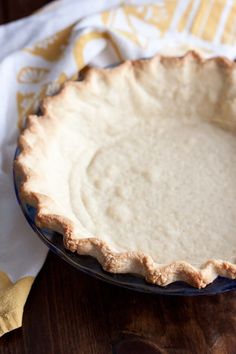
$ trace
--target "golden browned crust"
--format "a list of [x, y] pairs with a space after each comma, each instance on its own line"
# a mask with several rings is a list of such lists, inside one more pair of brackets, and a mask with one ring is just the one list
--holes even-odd
[[[17, 158], [14, 165], [15, 171], [22, 181], [20, 188], [20, 196], [26, 202], [34, 206], [37, 210], [36, 223], [39, 227], [44, 227], [57, 231], [63, 235], [64, 243], [66, 248], [81, 255], [90, 255], [96, 258], [101, 264], [104, 270], [114, 273], [134, 273], [143, 276], [148, 282], [162, 286], [167, 285], [175, 281], [180, 280], [184, 281], [198, 288], [202, 288], [213, 281], [218, 275], [234, 279], [236, 276], [236, 265], [231, 263], [219, 260], [209, 260], [198, 269], [186, 262], [182, 261], [174, 262], [165, 266], [155, 264], [150, 256], [137, 252], [113, 253], [109, 245], [96, 237], [92, 238], [75, 239], [74, 234], [74, 226], [72, 221], [60, 214], [50, 212], [55, 207], [55, 202], [51, 197], [40, 193], [36, 193], [30, 189], [30, 180], [40, 178], [28, 165], [25, 158], [34, 149], [32, 137], [37, 134], [44, 144], [48, 143], [42, 133], [39, 121], [37, 116], [29, 116], [26, 128], [22, 133], [19, 139], [20, 154]], [[184, 65], [185, 61], [190, 58], [200, 64], [213, 62], [228, 71], [232, 70], [236, 64], [224, 58], [216, 58], [204, 60], [196, 52], [188, 52], [184, 57], [167, 57], [157, 56], [149, 60], [145, 60], [127, 61], [112, 70], [112, 81], [118, 75], [122, 74], [131, 68], [147, 68], [157, 62], [161, 62], [165, 67], [176, 67]], [[101, 76], [107, 80], [111, 80], [110, 70], [91, 68], [86, 72], [82, 83], [69, 82], [65, 84], [63, 88], [59, 94], [53, 97], [47, 98], [42, 103], [43, 120], [55, 126], [55, 117], [50, 116], [50, 104], [51, 100], [59, 102], [66, 94], [67, 86], [76, 85], [79, 90], [87, 90], [94, 76]]]

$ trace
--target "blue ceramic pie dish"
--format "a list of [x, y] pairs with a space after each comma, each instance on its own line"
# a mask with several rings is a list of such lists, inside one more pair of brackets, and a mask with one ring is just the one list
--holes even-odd
[[[81, 256], [66, 250], [63, 244], [63, 240], [61, 235], [50, 230], [39, 228], [35, 222], [35, 217], [36, 209], [27, 204], [20, 198], [19, 191], [20, 180], [14, 173], [14, 186], [17, 199], [26, 219], [39, 238], [48, 246], [50, 250], [57, 254], [61, 258], [79, 270], [99, 279], [103, 280], [111, 284], [141, 292], [166, 295], [190, 296], [205, 295], [212, 295], [229, 291], [236, 290], [236, 280], [234, 280], [222, 277], [218, 277], [215, 281], [207, 286], [203, 289], [197, 289], [187, 284], [187, 283], [178, 281], [167, 286], [163, 287], [147, 283], [143, 278], [129, 274], [113, 274], [104, 271], [101, 266], [95, 258], [88, 256]], [[19, 148], [16, 151], [15, 157], [19, 154]]]

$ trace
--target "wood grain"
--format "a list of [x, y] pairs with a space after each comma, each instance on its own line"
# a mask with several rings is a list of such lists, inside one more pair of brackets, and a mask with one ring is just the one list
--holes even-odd
[[5, 23], [6, 21], [5, 15], [6, 16], [4, 5], [3, 0], [0, 0], [0, 24]]
[[42, 6], [51, 1], [47, 0], [0, 0], [0, 23], [3, 23], [11, 21], [27, 16], [31, 14], [37, 10]]
[[195, 353], [230, 354], [236, 353], [236, 292], [208, 297], [167, 297], [137, 293], [109, 285], [79, 272], [54, 255], [50, 254], [40, 274], [34, 284], [25, 308], [23, 328], [5, 335], [0, 342], [0, 354], [43, 353], [58, 353], [103, 354], [114, 353], [118, 354], [187, 353]]

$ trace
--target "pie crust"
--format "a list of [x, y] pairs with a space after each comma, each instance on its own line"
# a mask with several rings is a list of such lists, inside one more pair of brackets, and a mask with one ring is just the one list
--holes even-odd
[[178, 280], [185, 281], [195, 287], [203, 288], [219, 275], [231, 278], [236, 278], [235, 252], [236, 248], [236, 98], [236, 64], [224, 58], [202, 59], [196, 52], [188, 52], [184, 57], [167, 57], [159, 56], [146, 60], [128, 61], [112, 69], [91, 68], [84, 73], [83, 81], [67, 82], [57, 95], [43, 99], [41, 116], [29, 116], [25, 130], [21, 134], [19, 140], [20, 153], [15, 162], [14, 169], [21, 179], [20, 194], [22, 199], [37, 209], [36, 222], [38, 226], [57, 231], [63, 235], [66, 248], [81, 255], [90, 255], [98, 259], [104, 270], [115, 273], [132, 273], [143, 276], [148, 282], [164, 286]]

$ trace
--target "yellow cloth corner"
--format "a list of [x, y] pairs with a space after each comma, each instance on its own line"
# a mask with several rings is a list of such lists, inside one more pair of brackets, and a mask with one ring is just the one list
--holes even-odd
[[22, 323], [23, 311], [26, 300], [34, 280], [34, 277], [28, 276], [21, 279], [14, 283], [10, 280], [8, 276], [4, 272], [0, 272], [0, 336], [14, 329], [21, 327]]

